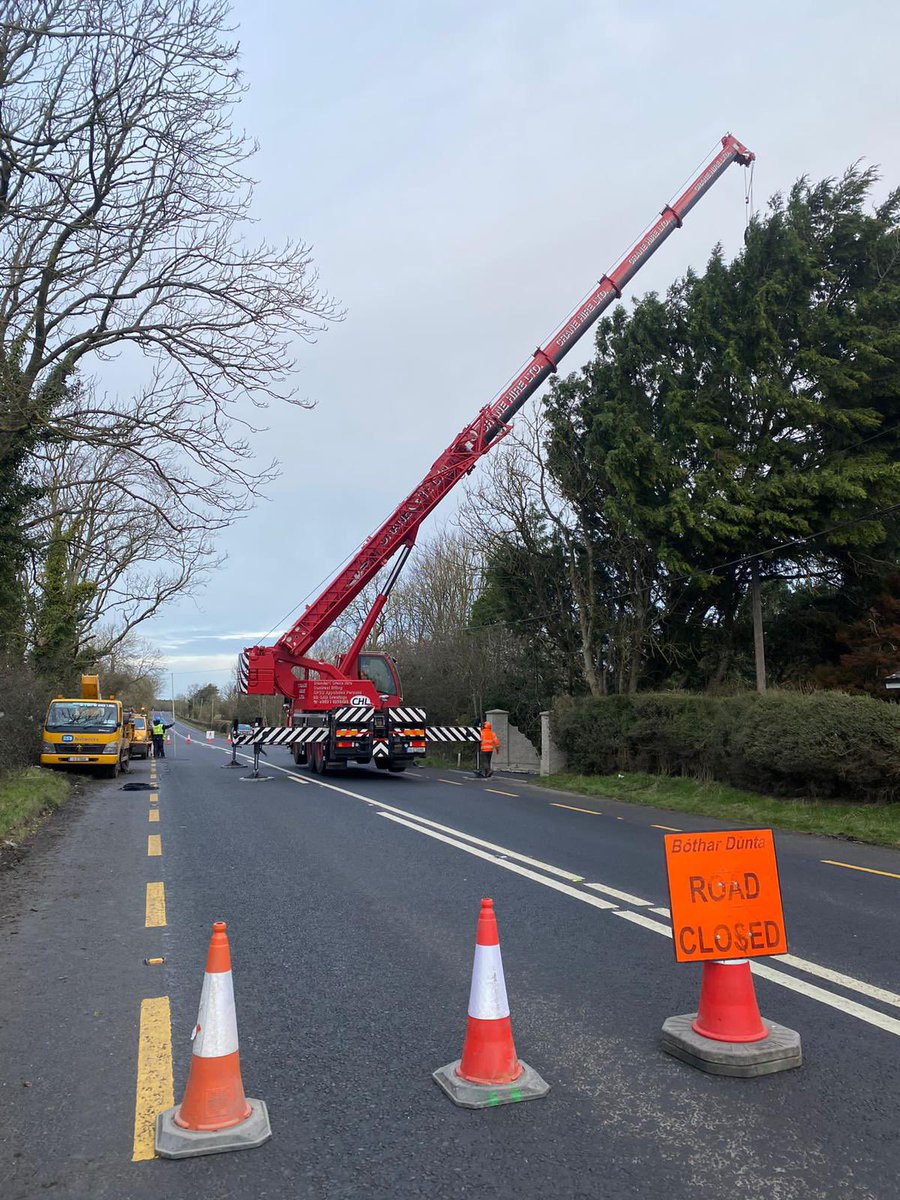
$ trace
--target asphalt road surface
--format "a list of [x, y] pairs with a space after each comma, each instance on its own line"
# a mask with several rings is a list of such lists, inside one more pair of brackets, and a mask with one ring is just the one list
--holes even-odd
[[[158, 768], [158, 804], [116, 782], [93, 783], [43, 832], [30, 856], [0, 878], [0, 1197], [152, 1198], [561, 1197], [708, 1200], [892, 1200], [900, 1192], [898, 916], [900, 853], [799, 835], [776, 835], [791, 956], [759, 960], [755, 986], [763, 1014], [802, 1033], [803, 1068], [749, 1081], [708, 1076], [660, 1052], [659, 1031], [666, 1016], [696, 1009], [700, 968], [673, 961], [662, 847], [664, 831], [723, 828], [708, 819], [568, 796], [507, 776], [478, 781], [461, 772], [415, 769], [399, 777], [361, 768], [321, 779], [293, 766], [287, 751], [271, 748], [262, 766], [269, 782], [243, 782], [245, 770], [226, 770], [227, 751], [184, 731]], [[257, 1150], [174, 1162], [152, 1158], [149, 1117], [172, 1072], [176, 1101], [183, 1092], [211, 922], [229, 923], [245, 1088], [268, 1103], [274, 1138]], [[475, 1112], [454, 1107], [431, 1080], [432, 1071], [460, 1055], [478, 910], [482, 895], [495, 898], [517, 1050], [552, 1086], [547, 1099]], [[171, 1053], [146, 1043], [139, 1065], [142, 1001], [171, 1005]], [[151, 765], [135, 762], [129, 779], [147, 781]]]

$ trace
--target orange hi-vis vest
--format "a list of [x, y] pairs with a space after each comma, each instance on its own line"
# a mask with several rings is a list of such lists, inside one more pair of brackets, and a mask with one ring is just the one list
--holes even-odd
[[500, 745], [498, 737], [494, 732], [489, 722], [486, 722], [481, 731], [481, 750], [485, 753], [498, 750]]

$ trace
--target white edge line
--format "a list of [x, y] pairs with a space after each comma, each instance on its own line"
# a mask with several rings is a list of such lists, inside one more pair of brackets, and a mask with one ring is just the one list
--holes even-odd
[[670, 938], [672, 935], [669, 927], [640, 913], [634, 913], [621, 909], [616, 911], [615, 915], [619, 916], [635, 924]]
[[850, 990], [855, 990], [871, 998], [900, 1008], [900, 994], [864, 982], [855, 978], [788, 953], [773, 957], [773, 961], [780, 962], [824, 979]]
[[[578, 875], [476, 837], [466, 833], [372, 799], [366, 796], [318, 779], [306, 781], [364, 802], [371, 806], [393, 813], [450, 834], [463, 838], [476, 844], [536, 867], [571, 882], [583, 882], [583, 876]], [[266, 768], [278, 770], [296, 779], [296, 774], [289, 769], [281, 767], [273, 763], [266, 763]], [[238, 752], [238, 756], [250, 762], [250, 756]], [[208, 745], [205, 741], [196, 744]], [[212, 749], [223, 749], [213, 745]]]
[[620, 900], [634, 905], [640, 907], [650, 907], [653, 902], [641, 898], [634, 895], [611, 887], [601, 883], [591, 882], [585, 884], [586, 887], [596, 890]]
[[532, 871], [515, 863], [498, 857], [478, 848], [448, 837], [396, 816], [389, 812], [381, 811], [377, 814], [384, 818], [471, 854], [484, 860], [570, 896], [599, 909], [614, 910], [614, 905], [598, 897], [581, 892], [570, 886]]
[[582, 882], [584, 877], [479, 838], [475, 836], [430, 820], [407, 811], [383, 804], [378, 804], [379, 808], [429, 827], [465, 840], [503, 855], [547, 872], [570, 882]]
[[[833, 994], [818, 986], [784, 973], [754, 959], [750, 961], [751, 971], [762, 978], [850, 1015], [890, 1033], [900, 1036], [900, 1019], [879, 1012], [855, 1001]], [[670, 938], [672, 934], [670, 928], [639, 913], [617, 910], [614, 915]]]
[[878, 1012], [859, 1003], [833, 994], [815, 985], [786, 974], [757, 961], [751, 961], [751, 970], [756, 974], [789, 989], [816, 1000], [893, 1034], [900, 1036], [900, 1019]]
[[[826, 980], [836, 985], [859, 993], [877, 1001], [900, 1008], [900, 995], [887, 989], [870, 984], [843, 973], [788, 953], [771, 957], [773, 962], [780, 963]], [[667, 917], [671, 916], [669, 908], [660, 907], [649, 910]], [[753, 964], [751, 969], [758, 970], [757, 965]], [[794, 978], [788, 975], [783, 978]]]

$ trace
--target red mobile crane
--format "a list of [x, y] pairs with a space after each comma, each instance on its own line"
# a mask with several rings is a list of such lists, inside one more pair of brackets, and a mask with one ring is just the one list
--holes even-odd
[[[364, 543], [333, 580], [274, 645], [247, 648], [241, 658], [241, 681], [247, 694], [284, 695], [291, 722], [283, 731], [266, 731], [265, 741], [290, 743], [298, 763], [309, 757], [314, 769], [323, 773], [328, 763], [376, 761], [378, 766], [401, 771], [425, 746], [424, 711], [402, 707], [401, 682], [392, 658], [363, 648], [412, 549], [423, 520], [481, 458], [509, 432], [511, 418], [556, 368], [560, 361], [666, 239], [733, 161], [748, 167], [756, 156], [728, 133], [719, 150], [675, 202], [664, 207], [658, 220], [542, 347], [538, 347], [514, 380], [455, 437], [419, 484]], [[353, 600], [396, 554], [396, 560], [350, 647], [333, 664], [309, 657], [309, 651]]]

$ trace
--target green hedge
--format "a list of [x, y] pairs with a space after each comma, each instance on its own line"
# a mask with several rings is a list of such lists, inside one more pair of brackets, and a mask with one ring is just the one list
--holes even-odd
[[564, 698], [555, 704], [555, 738], [568, 757], [569, 769], [577, 773], [605, 775], [624, 770], [712, 779], [769, 794], [886, 802], [900, 799], [900, 705], [832, 692], [806, 694], [776, 691], [760, 695], [750, 693], [724, 697], [671, 693], [595, 698]]

